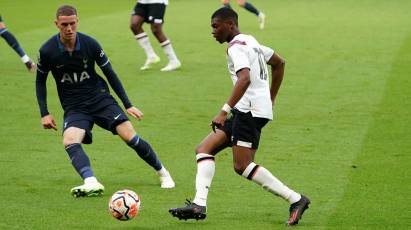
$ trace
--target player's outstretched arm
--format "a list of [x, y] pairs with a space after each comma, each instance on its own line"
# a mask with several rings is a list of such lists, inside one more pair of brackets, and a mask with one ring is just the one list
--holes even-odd
[[272, 79], [270, 92], [272, 104], [274, 105], [276, 96], [277, 94], [283, 79], [285, 67], [285, 60], [277, 54], [275, 52], [271, 57], [267, 63], [271, 66], [272, 74]]
[[127, 113], [137, 119], [140, 120], [143, 118], [143, 114], [140, 110], [133, 106], [127, 109]]

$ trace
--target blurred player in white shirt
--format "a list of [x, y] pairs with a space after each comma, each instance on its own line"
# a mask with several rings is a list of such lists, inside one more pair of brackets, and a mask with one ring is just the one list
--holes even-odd
[[152, 67], [152, 65], [159, 62], [160, 60], [159, 56], [156, 54], [152, 47], [148, 35], [144, 31], [142, 26], [144, 22], [149, 23], [151, 27], [151, 31], [158, 41], [164, 52], [169, 60], [168, 64], [163, 68], [162, 67], [161, 71], [172, 71], [177, 69], [181, 67], [181, 63], [177, 57], [169, 39], [165, 35], [163, 31], [162, 26], [164, 22], [164, 18], [166, 7], [168, 4], [168, 0], [138, 0], [133, 10], [131, 18], [130, 27], [135, 37], [139, 44], [144, 50], [146, 54], [146, 60], [144, 65], [139, 69], [146, 70]]
[[[234, 85], [231, 95], [211, 123], [213, 131], [204, 139], [196, 149], [197, 168], [196, 183], [196, 192], [194, 200], [183, 207], [170, 209], [169, 212], [175, 217], [182, 219], [206, 219], [206, 205], [208, 193], [215, 171], [215, 155], [228, 146], [232, 148], [234, 167], [236, 173], [258, 184], [271, 193], [284, 199], [291, 205], [289, 209], [290, 215], [286, 225], [296, 225], [311, 202], [308, 198], [290, 189], [263, 167], [254, 162], [254, 157], [258, 148], [262, 128], [273, 118], [272, 108], [284, 75], [285, 61], [270, 48], [261, 45], [250, 35], [241, 34], [238, 28], [238, 16], [234, 10], [224, 7], [216, 11], [211, 18], [212, 33], [216, 40], [221, 43], [228, 42], [227, 55], [228, 68]], [[269, 82], [267, 64], [271, 65], [272, 75], [271, 88]]]

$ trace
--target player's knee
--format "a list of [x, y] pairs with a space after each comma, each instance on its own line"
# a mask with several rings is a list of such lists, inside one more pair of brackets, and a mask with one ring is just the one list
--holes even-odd
[[65, 148], [66, 147], [73, 144], [79, 143], [75, 138], [67, 137], [66, 136], [63, 140], [63, 144]]

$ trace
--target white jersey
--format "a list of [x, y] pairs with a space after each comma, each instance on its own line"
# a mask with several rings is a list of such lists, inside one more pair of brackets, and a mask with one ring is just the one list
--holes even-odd
[[273, 116], [272, 109], [272, 104], [270, 95], [269, 76], [266, 62], [273, 56], [274, 52], [271, 48], [260, 45], [256, 39], [252, 35], [239, 34], [232, 39], [232, 41], [228, 44], [227, 55], [228, 68], [234, 85], [235, 85], [238, 79], [236, 73], [240, 70], [244, 68], [250, 69], [250, 84], [245, 93], [240, 100], [234, 107], [243, 113], [251, 112], [254, 117], [266, 118], [272, 120]]
[[158, 3], [168, 5], [168, 0], [139, 0], [136, 2], [144, 4], [151, 4]]

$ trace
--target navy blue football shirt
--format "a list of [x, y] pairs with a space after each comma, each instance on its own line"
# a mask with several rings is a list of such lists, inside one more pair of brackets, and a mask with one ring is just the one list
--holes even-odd
[[103, 50], [96, 40], [89, 36], [82, 33], [77, 32], [75, 48], [72, 52], [67, 51], [62, 43], [58, 34], [50, 38], [39, 50], [39, 57], [37, 67], [36, 91], [42, 117], [48, 114], [46, 99], [46, 80], [49, 72], [51, 71], [56, 83], [57, 88], [60, 101], [64, 111], [73, 110], [89, 110], [90, 106], [96, 105], [102, 102], [107, 101], [108, 103], [113, 100], [103, 100], [106, 98], [111, 97], [107, 83], [102, 77], [98, 75], [95, 69], [95, 62], [101, 68], [111, 86], [123, 103], [124, 107], [128, 108], [132, 106], [119, 79], [112, 69], [109, 61]]

